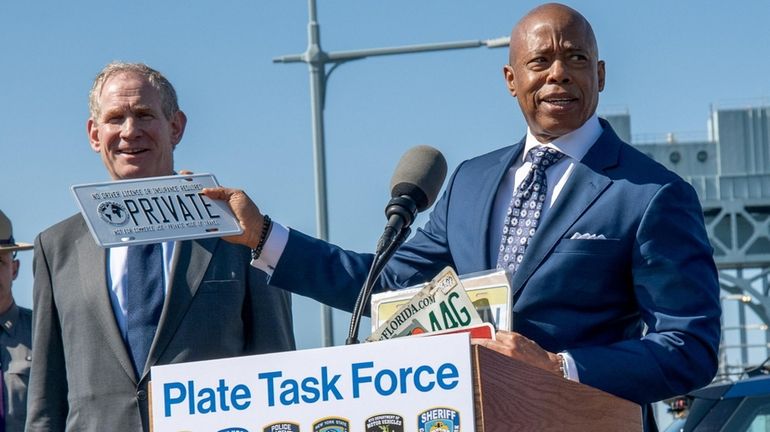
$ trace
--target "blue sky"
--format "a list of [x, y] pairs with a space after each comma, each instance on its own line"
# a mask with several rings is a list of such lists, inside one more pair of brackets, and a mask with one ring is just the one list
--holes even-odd
[[[69, 186], [109, 179], [97, 155], [90, 150], [86, 135], [87, 93], [94, 75], [110, 60], [143, 61], [164, 72], [175, 85], [189, 120], [185, 136], [176, 153], [176, 167], [215, 174], [222, 184], [244, 188], [273, 219], [313, 235], [315, 226], [308, 73], [305, 64], [272, 64], [272, 57], [303, 52], [306, 46], [307, 3], [303, 1], [155, 1], [113, 2], [44, 0], [0, 3], [0, 147], [2, 151], [0, 206], [14, 221], [17, 240], [31, 242], [39, 231], [78, 211]], [[480, 49], [365, 59], [340, 66], [331, 76], [327, 93], [326, 124], [330, 239], [346, 248], [370, 252], [382, 229], [390, 176], [401, 154], [416, 144], [429, 144], [443, 151], [452, 170], [464, 159], [512, 143], [524, 135], [525, 127], [516, 103], [507, 93], [500, 70], [507, 59], [506, 49]], [[770, 5], [764, 0], [735, 1], [584, 1], [567, 1], [592, 21], [607, 68], [607, 85], [600, 98], [599, 112], [630, 111], [633, 134], [695, 133], [703, 137], [711, 104], [736, 106], [770, 103]], [[318, 7], [322, 46], [328, 51], [490, 38], [507, 35], [515, 21], [539, 1], [384, 0], [320, 0]], [[317, 306], [311, 301], [297, 298], [295, 315], [299, 345], [312, 348], [320, 343]], [[21, 253], [22, 269], [14, 288], [18, 304], [31, 306], [32, 252]], [[343, 342], [348, 318], [341, 314], [337, 316], [337, 343]]]

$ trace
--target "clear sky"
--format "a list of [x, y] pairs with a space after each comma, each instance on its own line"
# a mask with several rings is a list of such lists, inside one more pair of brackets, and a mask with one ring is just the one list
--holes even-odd
[[[272, 64], [272, 57], [303, 52], [306, 46], [307, 2], [291, 1], [66, 1], [0, 1], [0, 147], [2, 151], [0, 206], [13, 220], [17, 240], [31, 242], [38, 232], [77, 211], [70, 185], [109, 180], [98, 156], [90, 150], [86, 135], [87, 93], [94, 75], [110, 60], [143, 61], [165, 73], [176, 87], [189, 121], [184, 139], [176, 150], [176, 167], [215, 174], [222, 184], [246, 189], [264, 211], [282, 223], [310, 234], [315, 233], [314, 197], [308, 69], [304, 64]], [[326, 111], [327, 161], [331, 240], [350, 250], [371, 251], [382, 229], [390, 176], [402, 152], [419, 143], [435, 146], [446, 155], [451, 171], [463, 160], [519, 140], [526, 131], [523, 120], [501, 77], [508, 50], [480, 48], [468, 50], [374, 58], [344, 64], [335, 70], [329, 82]], [[599, 112], [630, 111], [633, 134], [694, 133], [704, 136], [711, 104], [750, 105], [770, 102], [770, 4], [766, 0], [726, 1], [632, 1], [586, 0], [566, 2], [583, 13], [594, 26], [602, 58], [607, 62], [607, 86], [600, 98]], [[390, 0], [386, 1], [319, 0], [318, 13], [324, 50], [333, 51], [507, 36], [514, 22], [539, 1]], [[312, 347], [321, 343], [316, 303], [296, 298], [295, 316], [299, 346]], [[31, 306], [32, 252], [21, 253], [22, 269], [14, 288], [18, 304]], [[343, 341], [348, 317], [337, 315], [337, 344]]]

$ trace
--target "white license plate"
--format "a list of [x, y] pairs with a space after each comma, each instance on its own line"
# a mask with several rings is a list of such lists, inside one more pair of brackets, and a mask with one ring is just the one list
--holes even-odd
[[197, 174], [193, 175], [180, 175], [77, 185], [72, 186], [72, 190], [95, 241], [102, 247], [109, 247], [177, 240], [235, 235], [243, 232], [238, 222], [225, 202], [207, 198], [200, 193], [203, 188], [219, 186], [213, 174]]

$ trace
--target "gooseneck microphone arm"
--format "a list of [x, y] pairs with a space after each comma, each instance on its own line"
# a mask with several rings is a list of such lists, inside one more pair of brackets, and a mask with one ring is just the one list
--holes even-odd
[[402, 156], [391, 181], [391, 199], [386, 207], [385, 212], [388, 221], [378, 243], [369, 272], [354, 305], [346, 344], [359, 344], [358, 335], [361, 318], [374, 286], [389, 259], [406, 239], [411, 231], [410, 226], [418, 213], [433, 205], [446, 174], [446, 161], [439, 151], [429, 146], [416, 146]]
[[[368, 302], [375, 284], [386, 264], [398, 248], [406, 239], [411, 231], [409, 227], [403, 227], [395, 236], [391, 238], [390, 243], [382, 249], [378, 248], [371, 265], [367, 277], [361, 290], [357, 298], [352, 314], [348, 337], [346, 340], [346, 345], [359, 344], [358, 338], [360, 323], [365, 307]], [[383, 233], [379, 243], [381, 245], [386, 245], [383, 240], [388, 233]]]

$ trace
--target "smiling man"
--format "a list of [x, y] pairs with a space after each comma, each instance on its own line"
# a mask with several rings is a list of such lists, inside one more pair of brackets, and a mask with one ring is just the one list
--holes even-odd
[[[395, 253], [379, 280], [378, 289], [404, 287], [428, 281], [446, 266], [453, 266], [460, 275], [497, 268], [509, 271], [514, 299], [512, 332], [499, 331], [496, 340], [474, 341], [503, 354], [644, 405], [693, 390], [710, 382], [716, 372], [720, 325], [719, 284], [698, 198], [691, 185], [618, 138], [608, 123], [595, 115], [599, 96], [605, 85], [605, 63], [599, 59], [596, 40], [589, 22], [574, 9], [550, 2], [531, 11], [513, 27], [508, 64], [502, 68], [507, 90], [515, 97], [529, 128], [520, 142], [466, 161], [457, 168], [425, 225]], [[228, 200], [247, 232], [230, 240], [262, 251], [254, 264], [271, 274], [270, 283], [343, 309], [351, 310], [373, 256], [351, 252], [270, 222], [241, 190], [213, 189], [203, 191], [211, 197]], [[655, 423], [647, 409], [646, 428], [655, 430]]]
[[[92, 238], [82, 216], [77, 214], [41, 233], [36, 240], [34, 293], [33, 348], [36, 352], [30, 377], [27, 431], [103, 431], [136, 432], [149, 430], [147, 391], [151, 366], [294, 349], [290, 294], [267, 286], [264, 275], [250, 265], [250, 249], [215, 239], [207, 239], [101, 249]], [[179, 108], [174, 88], [164, 76], [143, 64], [115, 63], [107, 65], [96, 77], [90, 95], [90, 112], [86, 127], [92, 150], [98, 153], [112, 180], [174, 175], [173, 152], [183, 136], [187, 118]]]
[[595, 113], [598, 103], [599, 92], [603, 91], [605, 78], [605, 62], [599, 60], [597, 44], [591, 27], [583, 17], [566, 9], [547, 5], [533, 11], [515, 26], [511, 36], [509, 64], [504, 66], [504, 77], [510, 93], [516, 98], [529, 127], [529, 133], [542, 143], [549, 143], [582, 127]]
[[186, 125], [186, 116], [178, 107], [175, 91], [168, 81], [150, 72], [143, 73], [121, 72], [117, 65], [111, 65], [97, 77], [91, 92], [89, 104], [91, 115], [87, 122], [87, 131], [92, 149], [100, 154], [103, 162], [113, 180], [129, 179], [173, 174], [173, 151], [181, 139]]

